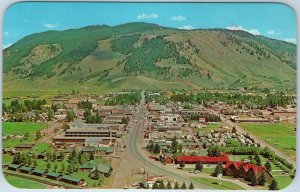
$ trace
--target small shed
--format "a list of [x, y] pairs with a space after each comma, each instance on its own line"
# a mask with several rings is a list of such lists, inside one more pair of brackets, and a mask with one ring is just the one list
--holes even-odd
[[72, 177], [68, 175], [63, 175], [61, 179], [62, 182], [63, 180], [63, 182], [79, 186], [85, 186], [86, 184], [84, 179], [80, 179]]
[[15, 145], [16, 150], [20, 151], [25, 150], [31, 150], [34, 145], [35, 144], [19, 144]]
[[55, 180], [60, 180], [62, 175], [62, 174], [57, 173], [53, 172], [49, 172], [46, 176], [47, 178]]
[[45, 170], [35, 169], [32, 171], [32, 175], [41, 176], [42, 177], [46, 177], [47, 173]]
[[25, 166], [21, 166], [20, 168], [20, 172], [28, 174], [31, 174], [32, 170], [32, 168], [30, 167]]
[[8, 166], [8, 170], [19, 171], [19, 169], [21, 166], [22, 165], [13, 164], [9, 164]]

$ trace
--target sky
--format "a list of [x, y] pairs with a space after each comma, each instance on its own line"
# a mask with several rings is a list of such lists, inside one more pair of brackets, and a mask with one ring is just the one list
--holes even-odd
[[263, 35], [272, 38], [286, 41], [296, 43], [297, 30], [296, 27], [296, 18], [295, 14], [291, 8], [283, 4], [269, 3], [90, 3], [60, 2], [24, 2], [15, 4], [7, 9], [4, 15], [3, 38], [3, 48], [8, 47], [29, 34], [51, 30], [64, 30], [72, 28], [78, 28], [91, 25], [100, 25], [104, 24], [113, 26], [130, 22], [142, 22], [155, 23], [167, 27], [171, 27], [190, 30], [194, 29], [223, 28], [233, 30], [243, 30], [256, 35]]

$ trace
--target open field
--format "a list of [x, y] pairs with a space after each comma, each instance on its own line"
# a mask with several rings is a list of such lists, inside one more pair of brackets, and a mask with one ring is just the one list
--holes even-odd
[[4, 135], [9, 134], [15, 134], [13, 135], [21, 134], [25, 134], [27, 131], [31, 135], [36, 133], [36, 131], [39, 131], [46, 128], [46, 124], [42, 123], [26, 122], [3, 122], [2, 125], [2, 132]]
[[15, 176], [10, 175], [6, 175], [5, 178], [9, 184], [17, 188], [34, 189], [46, 189], [48, 188], [47, 185], [45, 185], [41, 183], [30, 180], [24, 178], [20, 178]]
[[235, 184], [230, 182], [224, 181], [222, 181], [221, 185], [219, 185], [217, 179], [205, 178], [194, 177], [193, 179], [194, 181], [205, 185], [211, 187], [215, 189], [222, 190], [243, 190], [243, 188], [238, 185]]
[[295, 124], [286, 123], [268, 124], [261, 124], [251, 123], [253, 124], [245, 123], [239, 123], [240, 127], [244, 128], [246, 131], [259, 137], [263, 139], [270, 144], [288, 155], [292, 157], [295, 157], [296, 153], [296, 134], [294, 130], [296, 126]]
[[277, 180], [279, 188], [279, 189], [283, 189], [287, 187], [291, 184], [293, 180], [290, 176], [281, 175], [283, 176], [281, 176], [277, 175], [279, 176], [275, 176], [273, 177]]
[[29, 137], [27, 140], [23, 139], [10, 139], [2, 142], [3, 147], [13, 147], [17, 144], [23, 142], [23, 143], [27, 143], [34, 142], [36, 136], [36, 132], [44, 129], [48, 126], [47, 125], [43, 123], [27, 122], [2, 122], [2, 134], [5, 135], [9, 134], [18, 135], [25, 135], [26, 131], [27, 132], [29, 133]]

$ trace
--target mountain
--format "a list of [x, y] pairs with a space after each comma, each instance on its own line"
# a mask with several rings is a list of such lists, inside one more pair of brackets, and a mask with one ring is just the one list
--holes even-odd
[[132, 88], [136, 89], [145, 88], [158, 88], [162, 89], [173, 88], [227, 88], [250, 87], [287, 88], [296, 89], [296, 45], [262, 36], [256, 36], [243, 31], [234, 31], [223, 29], [209, 29], [185, 30], [163, 27], [155, 24], [143, 23], [129, 23], [116, 26], [98, 25], [62, 31], [50, 31], [29, 35], [3, 51], [4, 56], [3, 75], [3, 91], [21, 90], [25, 87], [29, 90], [43, 90], [74, 89], [97, 90]]

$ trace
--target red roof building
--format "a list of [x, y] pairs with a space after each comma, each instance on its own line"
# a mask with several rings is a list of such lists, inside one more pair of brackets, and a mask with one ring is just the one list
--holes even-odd
[[237, 177], [242, 178], [249, 181], [255, 176], [257, 178], [259, 178], [263, 172], [269, 181], [273, 178], [271, 174], [269, 172], [264, 166], [260, 166], [249, 163], [239, 162], [228, 161], [230, 162], [227, 162], [224, 168], [224, 175], [229, 176]]
[[200, 162], [204, 164], [218, 164], [219, 162], [224, 164], [228, 162], [229, 160], [228, 155], [224, 153], [219, 157], [201, 156], [179, 156], [176, 158], [176, 162], [179, 163], [183, 162], [187, 164], [194, 164], [198, 162]]

